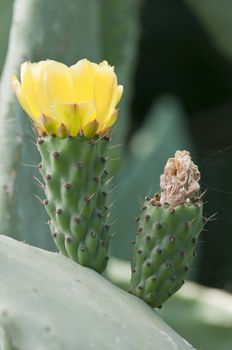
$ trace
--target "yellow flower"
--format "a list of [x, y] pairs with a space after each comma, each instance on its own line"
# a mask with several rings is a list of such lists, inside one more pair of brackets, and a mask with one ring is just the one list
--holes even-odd
[[123, 85], [118, 85], [117, 78], [113, 68], [105, 61], [97, 64], [84, 59], [79, 61], [74, 65], [70, 67], [58, 62], [51, 60], [41, 61], [37, 63], [24, 62], [21, 66], [21, 84], [14, 75], [12, 79], [12, 86], [20, 104], [25, 111], [33, 120], [38, 130], [39, 134], [53, 134], [63, 137], [68, 135], [75, 136], [79, 133], [83, 133], [86, 137], [91, 138], [95, 135], [106, 133], [115, 122], [117, 118], [118, 111], [116, 107], [120, 100], [123, 92]]

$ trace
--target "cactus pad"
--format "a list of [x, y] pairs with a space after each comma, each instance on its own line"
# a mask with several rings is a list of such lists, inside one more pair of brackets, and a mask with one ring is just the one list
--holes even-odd
[[55, 243], [60, 252], [84, 266], [88, 266], [101, 273], [105, 268], [108, 257], [107, 256], [110, 236], [107, 221], [108, 214], [107, 199], [107, 187], [108, 173], [106, 169], [107, 157], [107, 152], [109, 139], [99, 137], [89, 141], [85, 136], [69, 137], [63, 139], [52, 136], [39, 137], [37, 144], [42, 160], [39, 166], [44, 182], [43, 186], [46, 196], [43, 202], [51, 220], [49, 222], [52, 235]]
[[173, 207], [167, 204], [162, 205], [155, 199], [147, 198], [142, 207], [142, 212], [140, 218], [138, 218], [138, 229], [135, 244], [135, 255], [132, 259], [132, 274], [131, 287], [130, 292], [142, 298], [153, 307], [159, 307], [173, 294], [181, 287], [184, 282], [184, 277], [189, 269], [192, 260], [195, 254], [195, 248], [198, 236], [203, 228], [202, 205], [200, 201], [194, 203], [190, 202]]

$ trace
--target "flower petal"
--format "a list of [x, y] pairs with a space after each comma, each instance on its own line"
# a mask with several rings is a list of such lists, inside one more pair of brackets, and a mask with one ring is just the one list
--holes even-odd
[[74, 65], [69, 68], [71, 75], [73, 84], [74, 94], [74, 100], [76, 103], [80, 103], [88, 100], [93, 98], [93, 82], [95, 73], [97, 66], [96, 64], [91, 63], [86, 59], [84, 59], [79, 61]]
[[103, 123], [108, 116], [113, 112], [117, 94], [117, 79], [112, 66], [111, 68], [105, 61], [99, 65], [95, 76], [94, 83], [94, 100], [96, 109], [96, 113], [98, 122]]
[[94, 106], [92, 101], [87, 101], [89, 102], [85, 102], [78, 104], [57, 104], [53, 106], [54, 111], [53, 114], [59, 115], [59, 122], [65, 125], [67, 129], [68, 129], [71, 136], [76, 136], [80, 130], [82, 130], [85, 126], [87, 124], [92, 120], [94, 119]]
[[34, 106], [31, 106], [25, 94], [21, 84], [20, 83], [14, 75], [12, 78], [12, 87], [16, 95], [19, 102], [24, 110], [31, 118], [35, 120], [38, 117], [37, 110], [32, 107]]
[[43, 66], [44, 68], [44, 62], [46, 61], [42, 61], [38, 63], [34, 63], [26, 62], [21, 65], [21, 81], [23, 89], [27, 97], [31, 104], [32, 105], [36, 108], [38, 112], [38, 116], [45, 115], [49, 115], [50, 110], [48, 105], [47, 96], [44, 96], [44, 91], [41, 91], [40, 86], [40, 82], [42, 75], [43, 77], [42, 70]]
[[66, 65], [59, 62], [48, 60], [44, 62], [45, 67], [44, 76], [41, 77], [40, 82], [40, 87], [47, 95], [49, 104], [52, 105], [57, 102], [61, 103], [64, 102], [68, 103], [73, 101], [73, 93], [72, 82], [70, 73], [69, 69]]
[[120, 84], [117, 88], [117, 94], [115, 107], [120, 101], [123, 93], [123, 86], [121, 85]]

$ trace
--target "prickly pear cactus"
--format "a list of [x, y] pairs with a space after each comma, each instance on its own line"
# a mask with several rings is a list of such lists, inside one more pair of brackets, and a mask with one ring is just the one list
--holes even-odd
[[138, 229], [136, 237], [136, 241], [133, 242], [135, 246], [135, 255], [132, 259], [132, 277], [131, 281], [130, 292], [142, 298], [148, 303], [154, 307], [159, 307], [183, 285], [185, 276], [188, 271], [193, 258], [196, 254], [195, 249], [198, 237], [204, 226], [203, 215], [202, 211], [203, 207], [201, 197], [199, 197], [199, 184], [200, 174], [196, 166], [192, 163], [188, 152], [184, 151], [183, 152], [177, 151], [174, 159], [170, 158], [165, 168], [164, 175], [161, 176], [161, 193], [152, 198], [146, 198], [142, 207], [142, 211], [138, 220]]
[[172, 350], [187, 350], [193, 348], [163, 321], [157, 315], [154, 311], [143, 302], [115, 286], [94, 271], [79, 265], [59, 254], [45, 251], [16, 241], [6, 236], [0, 236], [0, 347], [4, 350], [40, 350], [100, 350], [149, 350], [153, 349]]
[[40, 186], [45, 189], [46, 198], [43, 202], [51, 219], [50, 223], [52, 235], [59, 250], [65, 255], [84, 266], [88, 266], [101, 273], [106, 267], [109, 242], [109, 226], [106, 222], [108, 216], [107, 195], [106, 186], [110, 181], [106, 167], [110, 129], [117, 120], [118, 111], [117, 106], [121, 98], [123, 91], [122, 85], [118, 85], [117, 77], [112, 66], [105, 61], [98, 64], [83, 59], [69, 67], [59, 62], [51, 60], [41, 61], [37, 63], [24, 62], [21, 66], [20, 82], [14, 75], [12, 79], [12, 87], [23, 109], [33, 121], [38, 138], [37, 144], [42, 158], [40, 169], [44, 182]]
[[110, 227], [107, 223], [108, 212], [108, 208], [106, 204], [107, 198], [107, 190], [108, 174], [106, 165], [107, 161], [107, 154], [109, 139], [106, 137], [97, 138], [89, 140], [83, 136], [70, 137], [62, 139], [52, 136], [47, 136], [38, 138], [38, 147], [42, 160], [39, 166], [44, 182], [44, 187], [46, 198], [43, 202], [48, 213], [51, 219], [49, 223], [52, 235], [58, 249], [65, 255], [84, 266], [88, 266], [101, 273], [105, 268], [108, 257], [107, 255], [110, 237], [109, 232]]

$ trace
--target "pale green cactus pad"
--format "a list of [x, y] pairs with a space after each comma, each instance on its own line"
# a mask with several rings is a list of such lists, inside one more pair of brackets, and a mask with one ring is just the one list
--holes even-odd
[[111, 350], [115, 349], [126, 350], [149, 350], [154, 349], [171, 350], [178, 349], [182, 350], [193, 349], [190, 345], [178, 335], [163, 321], [157, 315], [146, 303], [116, 287], [92, 270], [81, 266], [61, 255], [41, 250], [18, 242], [6, 236], [0, 236], [0, 349], [5, 350], [87, 350], [92, 349]]

